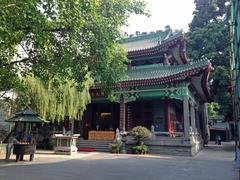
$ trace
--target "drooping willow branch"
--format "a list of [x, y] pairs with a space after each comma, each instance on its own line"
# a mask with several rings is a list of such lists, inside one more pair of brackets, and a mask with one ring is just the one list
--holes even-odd
[[75, 119], [79, 116], [82, 116], [84, 111], [85, 111], [86, 107], [90, 102], [90, 97], [89, 90], [90, 86], [94, 83], [88, 75], [83, 85], [82, 91], [77, 88], [75, 83], [71, 80], [62, 83], [56, 87], [53, 80], [46, 83], [37, 78], [33, 77], [28, 77], [24, 79], [24, 83], [28, 88], [28, 93], [31, 99], [31, 103], [36, 109], [42, 117], [52, 121], [62, 121], [67, 115], [71, 119]]

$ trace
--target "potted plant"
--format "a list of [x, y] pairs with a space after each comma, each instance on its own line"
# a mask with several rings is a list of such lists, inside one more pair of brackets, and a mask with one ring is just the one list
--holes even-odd
[[136, 146], [132, 146], [131, 148], [133, 152], [133, 153], [140, 154], [146, 154], [148, 151], [148, 146], [144, 145], [134, 145]]
[[113, 153], [119, 153], [122, 143], [118, 142], [115, 142], [115, 141], [109, 145], [110, 149], [110, 152]]
[[144, 144], [143, 140], [149, 137], [150, 135], [150, 131], [146, 128], [142, 126], [137, 126], [135, 127], [131, 130], [130, 135], [133, 136], [136, 141], [136, 145], [132, 147], [131, 148], [133, 152], [134, 153], [139, 154], [143, 154], [147, 153], [148, 149], [149, 148], [145, 145]]

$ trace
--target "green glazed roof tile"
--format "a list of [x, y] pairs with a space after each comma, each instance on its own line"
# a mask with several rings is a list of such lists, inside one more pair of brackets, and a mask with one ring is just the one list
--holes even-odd
[[160, 31], [149, 33], [143, 33], [137, 36], [131, 37], [124, 39], [122, 44], [126, 51], [130, 52], [131, 51], [135, 51], [150, 48], [157, 46], [163, 43], [182, 35], [182, 31], [180, 31], [173, 33], [171, 28], [168, 28], [164, 31]]
[[127, 81], [138, 80], [151, 79], [162, 78], [170, 76], [175, 75], [199, 68], [207, 66], [210, 62], [207, 60], [199, 60], [201, 61], [193, 62], [189, 62], [188, 64], [174, 65], [153, 64], [151, 65], [138, 66], [132, 67], [132, 69], [128, 71], [128, 77]]

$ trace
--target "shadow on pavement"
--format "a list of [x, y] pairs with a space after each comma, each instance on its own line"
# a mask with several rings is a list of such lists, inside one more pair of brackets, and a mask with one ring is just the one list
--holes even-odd
[[216, 142], [212, 141], [210, 142], [209, 142], [207, 146], [204, 146], [204, 149], [210, 150], [221, 151], [233, 151], [234, 153], [235, 149], [235, 146], [234, 141], [228, 142], [222, 142], [222, 144], [220, 145], [215, 144], [215, 143]]

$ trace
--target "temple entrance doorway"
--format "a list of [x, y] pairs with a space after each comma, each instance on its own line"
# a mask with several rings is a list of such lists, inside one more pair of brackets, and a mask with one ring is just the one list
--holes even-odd
[[133, 101], [135, 102], [131, 102], [127, 105], [131, 107], [131, 112], [127, 112], [130, 113], [131, 113], [131, 119], [129, 119], [127, 120], [132, 122], [130, 123], [132, 127], [129, 129], [128, 127], [128, 130], [136, 126], [144, 126], [149, 129], [150, 129], [154, 119], [153, 104], [151, 101]]
[[94, 104], [93, 107], [93, 114], [92, 125], [93, 125], [92, 129], [94, 130], [105, 131], [115, 131], [117, 127], [118, 129], [119, 123], [119, 104], [117, 103], [101, 103], [97, 104]]
[[99, 130], [104, 131], [113, 129], [112, 116], [113, 115], [111, 110], [111, 106], [108, 104], [103, 104], [105, 105], [101, 106], [98, 112], [96, 112], [96, 130]]
[[91, 131], [115, 131], [118, 127], [119, 129], [119, 107], [120, 109], [119, 103], [112, 103], [104, 102], [102, 103], [93, 103], [89, 105], [83, 117], [82, 130], [82, 136], [84, 139], [88, 139], [88, 132]]

